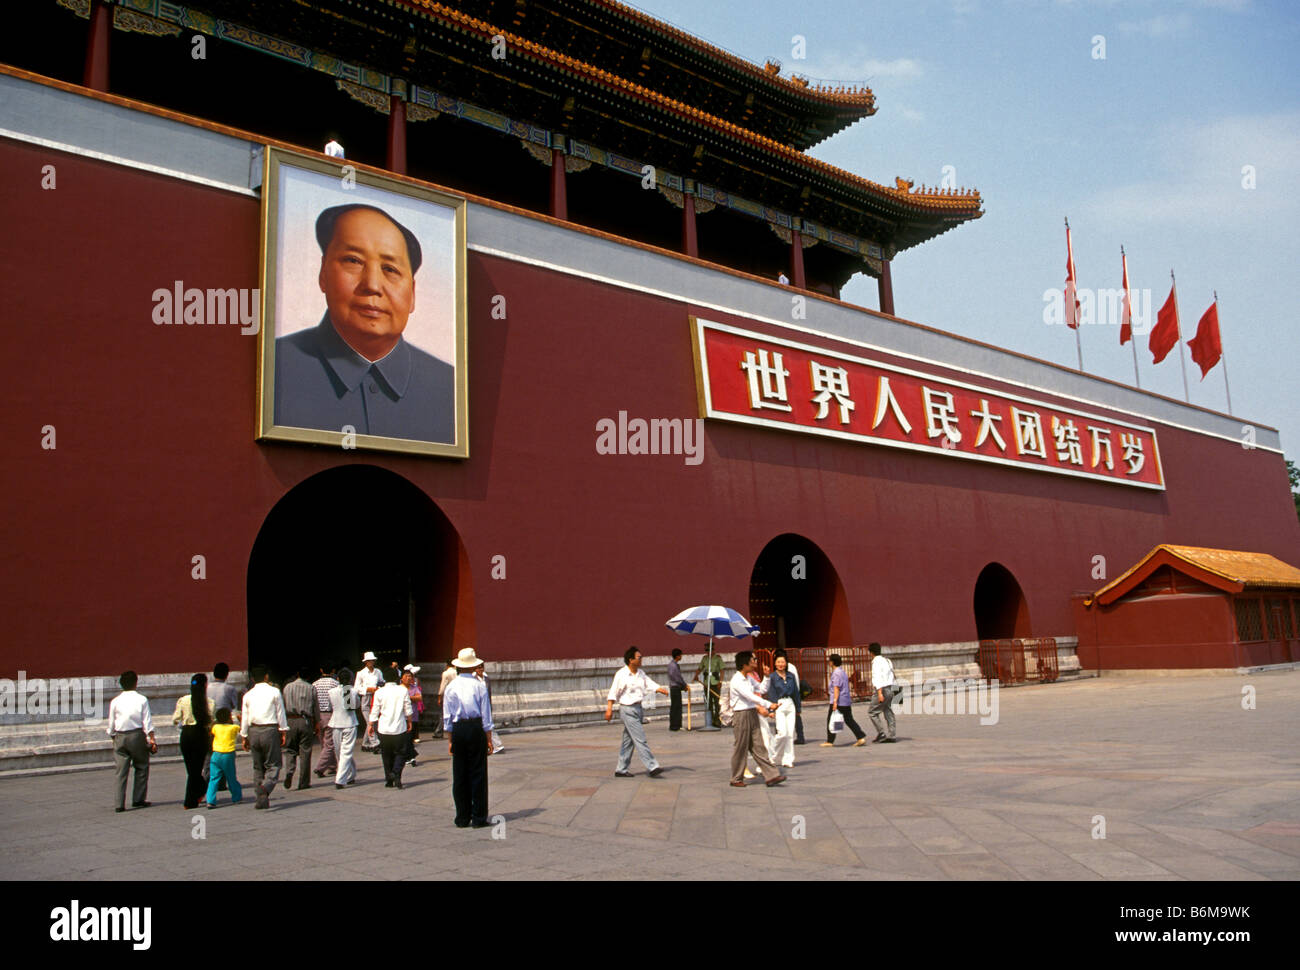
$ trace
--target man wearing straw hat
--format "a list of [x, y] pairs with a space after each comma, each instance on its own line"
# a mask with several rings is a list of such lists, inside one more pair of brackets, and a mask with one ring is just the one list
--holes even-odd
[[[377, 658], [373, 652], [367, 650], [362, 657], [364, 667], [357, 672], [353, 686], [361, 702], [362, 725], [369, 724], [374, 694], [384, 683], [383, 673], [376, 668]], [[380, 750], [378, 740], [366, 730], [362, 737], [361, 750], [376, 753]]]
[[461, 650], [452, 662], [458, 673], [443, 692], [442, 716], [444, 731], [448, 736], [448, 750], [452, 757], [453, 795], [456, 811], [455, 826], [482, 828], [490, 825], [487, 815], [488, 786], [487, 759], [492, 749], [490, 736], [493, 729], [490, 701], [485, 683], [474, 674], [483, 664], [471, 646]]

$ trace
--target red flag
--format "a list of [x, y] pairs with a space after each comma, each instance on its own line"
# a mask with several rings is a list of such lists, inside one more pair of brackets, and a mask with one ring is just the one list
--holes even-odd
[[1131, 310], [1131, 299], [1127, 268], [1126, 254], [1122, 254], [1123, 273], [1122, 286], [1122, 317], [1120, 333], [1120, 342], [1122, 346], [1132, 339]]
[[1202, 380], [1221, 358], [1222, 352], [1216, 300], [1200, 319], [1196, 336], [1188, 344], [1192, 359], [1202, 369]]
[[1180, 334], [1176, 303], [1176, 283], [1171, 289], [1171, 293], [1159, 311], [1156, 324], [1149, 333], [1149, 349], [1153, 355], [1153, 364], [1159, 364], [1179, 342]]
[[1065, 311], [1065, 321], [1067, 326], [1072, 329], [1078, 329], [1079, 325], [1080, 306], [1077, 294], [1075, 267], [1073, 257], [1070, 230], [1067, 223], [1067, 274], [1064, 293]]

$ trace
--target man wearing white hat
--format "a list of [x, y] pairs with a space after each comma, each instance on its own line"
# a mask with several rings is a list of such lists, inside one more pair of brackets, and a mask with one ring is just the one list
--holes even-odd
[[[354, 683], [354, 690], [361, 701], [362, 724], [369, 724], [374, 694], [384, 684], [383, 673], [376, 668], [377, 658], [373, 652], [368, 651], [363, 654], [363, 668], [357, 672]], [[380, 749], [378, 740], [371, 732], [367, 731], [362, 736], [362, 750], [378, 753]]]
[[493, 726], [490, 702], [486, 686], [474, 673], [483, 665], [472, 647], [461, 650], [452, 662], [458, 673], [444, 691], [442, 714], [444, 731], [448, 734], [448, 749], [453, 761], [453, 794], [456, 810], [455, 823], [457, 827], [486, 827], [490, 825], [487, 815], [488, 784], [487, 757], [492, 751], [491, 733]]

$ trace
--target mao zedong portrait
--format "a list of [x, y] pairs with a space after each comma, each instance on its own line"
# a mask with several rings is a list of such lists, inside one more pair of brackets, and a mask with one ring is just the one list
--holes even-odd
[[412, 232], [375, 206], [352, 204], [326, 208], [317, 218], [315, 232], [322, 253], [318, 284], [325, 297], [326, 312], [317, 326], [275, 340], [274, 420], [277, 425], [335, 431], [350, 425], [357, 433], [440, 443], [455, 442], [455, 367], [411, 345], [402, 335], [416, 302], [415, 275], [423, 262], [420, 244]]

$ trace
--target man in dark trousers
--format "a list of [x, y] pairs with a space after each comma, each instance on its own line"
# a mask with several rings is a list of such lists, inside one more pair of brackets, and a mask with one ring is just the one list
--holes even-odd
[[313, 671], [305, 667], [299, 671], [298, 676], [283, 687], [282, 694], [289, 730], [283, 753], [285, 771], [283, 788], [287, 791], [293, 788], [294, 775], [298, 773], [300, 790], [310, 787], [311, 754], [319, 731], [319, 708], [316, 690], [310, 681]]
[[492, 749], [490, 737], [493, 727], [490, 703], [486, 684], [474, 674], [483, 664], [472, 648], [463, 648], [453, 663], [459, 674], [447, 687], [444, 693], [442, 714], [444, 730], [449, 740], [448, 748], [453, 760], [453, 795], [456, 809], [455, 826], [482, 828], [490, 825], [487, 815], [488, 788], [487, 759]]
[[682, 692], [689, 689], [679, 668], [679, 662], [682, 655], [682, 649], [674, 648], [671, 653], [671, 659], [668, 666], [668, 677], [670, 693], [670, 718], [669, 731], [680, 731], [682, 724]]

